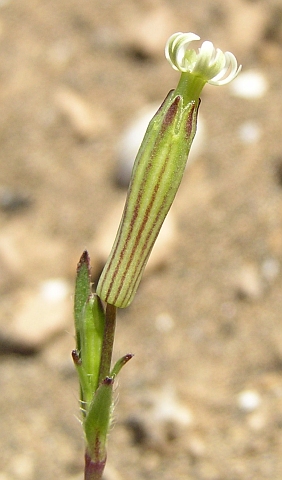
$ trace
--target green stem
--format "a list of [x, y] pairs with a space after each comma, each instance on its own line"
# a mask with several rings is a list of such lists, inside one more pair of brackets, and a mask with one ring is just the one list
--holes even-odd
[[116, 320], [116, 307], [110, 304], [106, 304], [105, 321], [105, 326], [103, 340], [101, 358], [99, 374], [99, 384], [106, 378], [104, 377], [110, 376], [112, 355], [113, 349], [114, 339]]
[[180, 77], [179, 82], [174, 92], [174, 97], [178, 95], [183, 96], [184, 104], [187, 104], [192, 101], [198, 101], [200, 95], [203, 88], [206, 83], [206, 80], [203, 80], [200, 76], [194, 75], [189, 72], [182, 72]]

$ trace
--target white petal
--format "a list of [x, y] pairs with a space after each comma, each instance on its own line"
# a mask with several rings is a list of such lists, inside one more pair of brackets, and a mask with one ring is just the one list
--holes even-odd
[[189, 43], [196, 40], [198, 40], [201, 38], [199, 36], [193, 33], [187, 33], [177, 32], [170, 37], [167, 42], [165, 48], [165, 56], [166, 58], [175, 70], [184, 71], [189, 71], [189, 68], [187, 68], [185, 60], [185, 54]]
[[[208, 83], [219, 86], [224, 85], [231, 82], [234, 78], [235, 79], [241, 70], [242, 66], [241, 65], [238, 67], [237, 61], [235, 56], [230, 52], [225, 52], [225, 65], [222, 69], [217, 75], [210, 79]], [[229, 73], [226, 77], [226, 75], [229, 70]]]
[[204, 77], [208, 80], [213, 79], [216, 75], [220, 74], [221, 70], [224, 68], [226, 61], [224, 53], [219, 49], [215, 49], [212, 43], [207, 41], [202, 44], [202, 46], [199, 51], [197, 61], [193, 69], [193, 73], [202, 75]]

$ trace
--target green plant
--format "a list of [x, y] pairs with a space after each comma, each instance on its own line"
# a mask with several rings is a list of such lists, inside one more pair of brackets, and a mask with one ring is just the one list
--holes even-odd
[[200, 94], [205, 84], [222, 85], [234, 79], [241, 69], [232, 53], [215, 49], [211, 42], [204, 42], [198, 52], [187, 48], [192, 41], [199, 40], [198, 36], [192, 33], [176, 33], [169, 38], [165, 50], [166, 57], [173, 67], [181, 72], [180, 80], [175, 90], [170, 92], [149, 124], [135, 161], [123, 214], [113, 247], [97, 285], [96, 293], [92, 293], [92, 287], [90, 277], [90, 259], [86, 250], [82, 255], [77, 268], [74, 309], [76, 338], [76, 348], [72, 354], [79, 378], [81, 407], [86, 446], [85, 459], [85, 480], [101, 480], [106, 461], [106, 446], [113, 406], [113, 386], [116, 377], [123, 366], [132, 358], [132, 354], [127, 354], [111, 367], [116, 321], [116, 309], [126, 307], [132, 302], [148, 259], [163, 222], [171, 206], [182, 179], [191, 145], [196, 132], [197, 116], [200, 103]]

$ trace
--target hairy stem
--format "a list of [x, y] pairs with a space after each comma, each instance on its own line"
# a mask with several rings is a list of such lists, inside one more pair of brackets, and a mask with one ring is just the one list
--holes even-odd
[[86, 450], [85, 457], [85, 463], [84, 480], [101, 480], [103, 475], [104, 468], [106, 463], [106, 458], [102, 461], [98, 462], [92, 461], [89, 455]]

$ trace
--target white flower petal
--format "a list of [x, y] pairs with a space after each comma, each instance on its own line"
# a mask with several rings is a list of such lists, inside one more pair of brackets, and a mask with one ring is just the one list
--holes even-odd
[[175, 70], [184, 71], [182, 72], [189, 71], [189, 68], [186, 68], [185, 55], [187, 50], [187, 46], [193, 41], [201, 39], [199, 36], [193, 33], [185, 33], [179, 32], [172, 35], [168, 40], [165, 47], [165, 56], [166, 58]]
[[[230, 52], [225, 52], [225, 65], [223, 69], [214, 77], [210, 80], [209, 81], [210, 84], [219, 86], [224, 85], [231, 82], [231, 81], [235, 79], [241, 70], [242, 66], [240, 65], [238, 68], [236, 57]], [[228, 71], [229, 71], [229, 75], [226, 75]]]
[[193, 73], [197, 74], [202, 76], [208, 80], [212, 79], [221, 72], [224, 67], [226, 62], [224, 54], [221, 50], [215, 49], [212, 43], [205, 41], [199, 51], [197, 61], [193, 69]]

